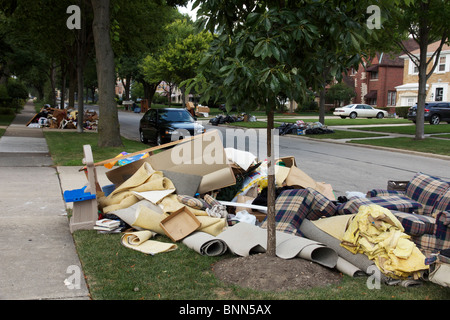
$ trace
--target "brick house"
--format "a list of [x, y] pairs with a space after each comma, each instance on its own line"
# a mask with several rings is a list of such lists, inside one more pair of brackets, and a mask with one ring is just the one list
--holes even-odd
[[[450, 46], [444, 44], [440, 55], [438, 64], [427, 82], [426, 93], [426, 101], [450, 101]], [[396, 87], [397, 95], [397, 106], [411, 106], [417, 103], [418, 95], [418, 69], [407, 55], [403, 55], [399, 57], [402, 58], [404, 62], [404, 66], [403, 83]], [[439, 46], [440, 41], [428, 45], [427, 56], [430, 58]], [[411, 52], [411, 54], [418, 56], [421, 50], [416, 50]], [[427, 72], [431, 70], [433, 63], [429, 64]]]
[[[363, 103], [378, 107], [393, 107], [396, 105], [397, 97], [396, 87], [403, 84], [404, 68], [404, 62], [401, 56], [404, 53], [390, 53], [380, 52], [376, 54], [364, 64], [360, 64], [358, 70], [351, 70], [344, 80], [348, 85], [355, 88], [355, 97], [352, 102], [355, 103]], [[411, 50], [419, 47], [415, 41], [409, 40], [404, 43], [407, 48]]]

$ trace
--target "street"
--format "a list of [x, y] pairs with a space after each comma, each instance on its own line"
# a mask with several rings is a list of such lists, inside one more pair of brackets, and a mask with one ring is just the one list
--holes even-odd
[[[345, 195], [346, 191], [357, 191], [365, 193], [370, 190], [376, 188], [386, 189], [388, 180], [410, 180], [418, 172], [422, 172], [442, 178], [450, 181], [450, 161], [415, 155], [400, 151], [394, 152], [350, 145], [329, 143], [320, 141], [314, 141], [295, 136], [279, 136], [278, 153], [279, 157], [290, 156], [295, 156], [298, 167], [317, 181], [325, 182], [331, 184], [335, 192], [336, 196]], [[138, 133], [139, 121], [143, 114], [128, 112], [119, 112], [119, 118], [121, 129], [121, 134], [126, 138], [138, 141]], [[245, 133], [246, 137], [245, 149], [255, 154], [259, 160], [263, 160], [266, 153], [265, 129], [259, 129], [251, 134]], [[243, 130], [209, 125], [207, 121], [202, 121], [207, 130], [216, 129], [222, 133], [225, 148], [232, 146], [239, 149], [235, 142], [228, 144], [226, 140], [227, 134], [225, 130], [231, 130], [228, 134], [243, 135]]]

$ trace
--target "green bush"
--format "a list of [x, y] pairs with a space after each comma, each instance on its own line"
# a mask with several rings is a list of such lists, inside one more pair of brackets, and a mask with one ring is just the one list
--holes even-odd
[[0, 115], [13, 115], [15, 114], [14, 109], [5, 107], [0, 107]]
[[399, 117], [403, 117], [403, 118], [407, 119], [407, 117], [408, 111], [410, 107], [408, 106], [398, 106], [400, 107], [395, 107], [395, 112]]
[[0, 85], [0, 108], [7, 108], [11, 99], [8, 93], [8, 91], [6, 85]]

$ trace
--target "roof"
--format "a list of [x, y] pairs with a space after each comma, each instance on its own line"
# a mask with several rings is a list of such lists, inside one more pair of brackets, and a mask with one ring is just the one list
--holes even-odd
[[[379, 63], [371, 65], [375, 68], [376, 66], [383, 67], [404, 67], [403, 54], [406, 52], [401, 51], [399, 52], [378, 52], [376, 53]], [[408, 51], [415, 50], [419, 47], [418, 43], [413, 39], [408, 39], [401, 42]], [[377, 71], [375, 70], [369, 70], [370, 66], [366, 71]]]
[[[438, 41], [437, 41], [428, 45], [427, 50], [428, 55], [430, 55], [436, 51], [438, 49], [441, 42], [440, 40]], [[446, 52], [450, 52], [450, 45], [444, 43], [443, 47], [442, 48], [441, 53]], [[416, 55], [416, 56], [420, 54], [420, 48], [418, 48], [410, 52], [412, 55]], [[409, 57], [407, 55], [403, 55], [400, 57], [404, 59], [407, 58]]]
[[[427, 52], [431, 52], [431, 53], [435, 52], [438, 48], [440, 44], [441, 41], [438, 41], [433, 43], [427, 46]], [[441, 51], [450, 51], [450, 47], [448, 44], [444, 44]], [[411, 53], [416, 55], [420, 53], [420, 49], [417, 49], [411, 52]]]

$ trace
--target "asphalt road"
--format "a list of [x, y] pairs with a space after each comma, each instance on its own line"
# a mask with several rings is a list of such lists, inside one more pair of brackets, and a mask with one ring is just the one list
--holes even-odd
[[[316, 180], [331, 184], [337, 196], [345, 195], [347, 191], [357, 191], [365, 193], [369, 190], [376, 188], [386, 189], [388, 180], [410, 180], [418, 172], [424, 172], [450, 181], [450, 161], [415, 155], [400, 150], [395, 152], [364, 147], [310, 140], [295, 136], [279, 136], [275, 154], [281, 157], [288, 156], [295, 156], [298, 167]], [[211, 126], [205, 120], [204, 124], [207, 130], [218, 129], [222, 134], [225, 147], [244, 148], [252, 153], [262, 160], [266, 158], [266, 146], [265, 129], [246, 132], [234, 129], [223, 127]], [[138, 131], [139, 121], [142, 115], [129, 112], [119, 112], [119, 118], [121, 129], [121, 134], [128, 139], [138, 140]], [[231, 141], [232, 136], [239, 137]], [[246, 138], [242, 139], [243, 134]]]

